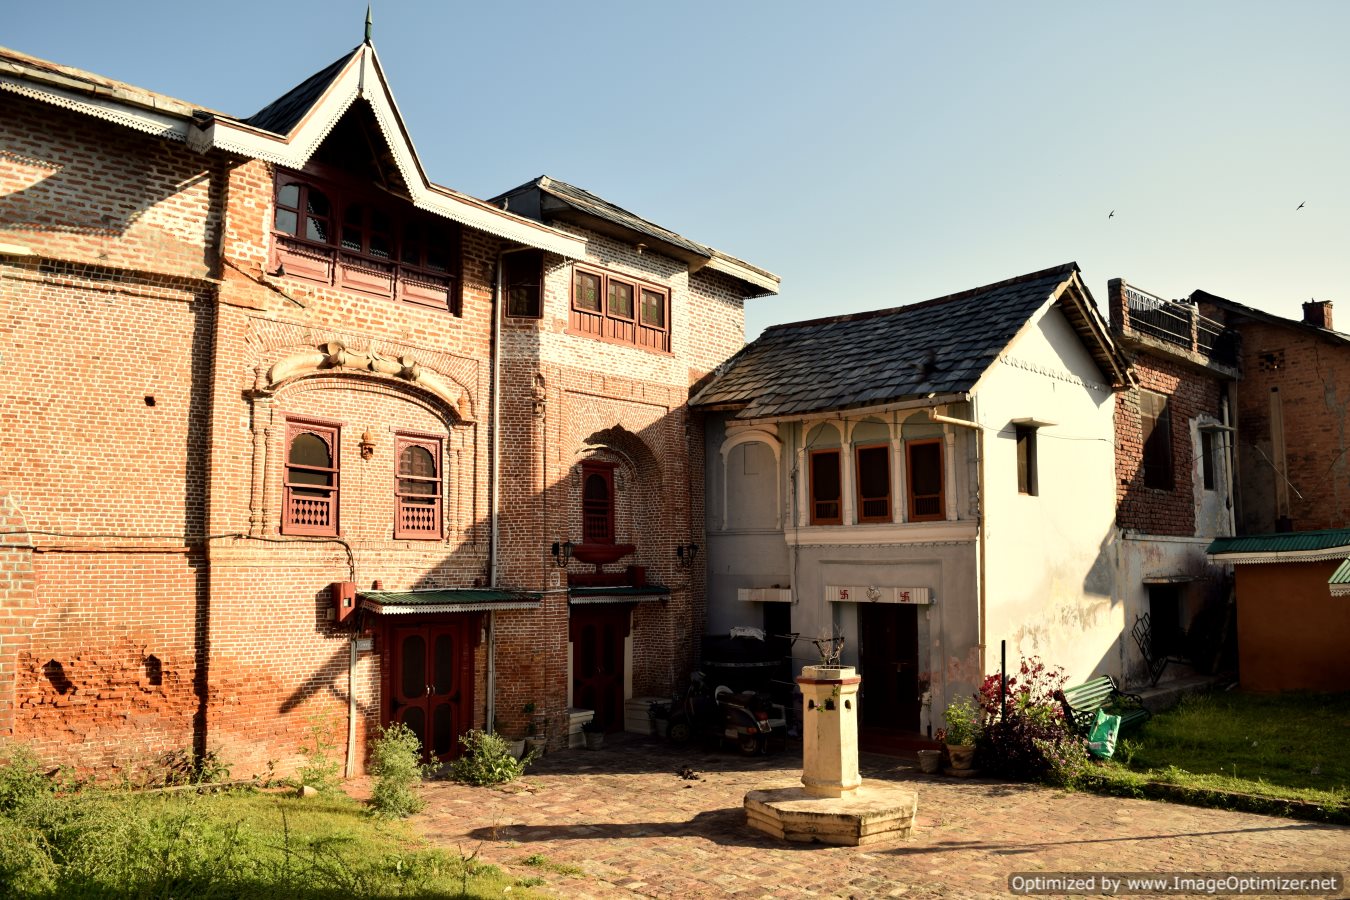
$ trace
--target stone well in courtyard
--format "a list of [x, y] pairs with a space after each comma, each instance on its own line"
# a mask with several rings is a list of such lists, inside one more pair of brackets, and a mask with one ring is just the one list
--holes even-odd
[[852, 666], [806, 666], [797, 682], [803, 693], [803, 773], [800, 786], [768, 787], [752, 790], [743, 798], [749, 826], [783, 840], [855, 846], [905, 838], [909, 835], [917, 806], [917, 794], [891, 785], [863, 785], [858, 766], [858, 693], [861, 680]]

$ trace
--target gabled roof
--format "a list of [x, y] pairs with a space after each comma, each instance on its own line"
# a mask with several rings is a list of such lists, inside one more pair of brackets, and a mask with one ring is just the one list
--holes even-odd
[[1342, 559], [1350, 555], [1350, 528], [1306, 532], [1286, 532], [1262, 535], [1226, 537], [1218, 538], [1210, 544], [1205, 553], [1211, 557], [1221, 557], [1225, 563], [1319, 562]]
[[955, 294], [902, 307], [773, 326], [740, 352], [690, 402], [694, 406], [738, 408], [740, 419], [768, 418], [876, 406], [928, 397], [961, 395], [970, 391], [1039, 310], [1057, 303], [1083, 339], [1094, 360], [1114, 387], [1128, 383], [1127, 363], [1112, 343], [1074, 262]]
[[79, 70], [0, 48], [0, 89], [182, 143], [200, 152], [221, 150], [295, 169], [303, 168], [341, 117], [359, 100], [367, 101], [414, 206], [501, 238], [574, 258], [585, 256], [585, 240], [429, 181], [416, 153], [372, 45], [366, 42], [299, 84], [250, 118], [237, 118]]
[[289, 134], [301, 121], [305, 115], [320, 99], [355, 55], [361, 52], [361, 46], [340, 57], [327, 67], [314, 74], [255, 114], [240, 121], [253, 127], [280, 135]]
[[541, 176], [494, 197], [491, 202], [513, 211], [545, 221], [567, 221], [628, 242], [644, 244], [655, 251], [685, 262], [693, 272], [706, 267], [741, 280], [763, 294], [777, 294], [780, 282], [779, 276], [664, 228], [588, 191], [547, 176]]
[[1345, 334], [1300, 320], [1283, 317], [1211, 294], [1203, 290], [1196, 290], [1188, 298], [1194, 303], [1209, 303], [1234, 315], [1286, 327], [1303, 330], [1335, 342], [1350, 344], [1350, 335]]

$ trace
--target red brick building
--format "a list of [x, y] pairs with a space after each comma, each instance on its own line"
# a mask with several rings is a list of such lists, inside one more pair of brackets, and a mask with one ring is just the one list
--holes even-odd
[[1238, 534], [1339, 529], [1350, 526], [1350, 336], [1334, 330], [1331, 301], [1304, 302], [1302, 320], [1284, 318], [1197, 290], [1191, 297], [1204, 313], [1240, 335], [1242, 377], [1236, 388], [1236, 418], [1239, 459]]
[[1116, 394], [1115, 420], [1118, 542], [1116, 596], [1125, 604], [1125, 628], [1132, 633], [1122, 640], [1123, 670], [1135, 683], [1187, 671], [1167, 664], [1168, 659], [1184, 659], [1208, 672], [1222, 646], [1229, 578], [1226, 566], [1210, 563], [1204, 551], [1215, 537], [1234, 534], [1232, 391], [1238, 375], [1236, 336], [1199, 313], [1194, 304], [1165, 300], [1115, 278], [1108, 283], [1108, 305], [1113, 338], [1129, 356], [1134, 379], [1129, 389]]
[[440, 757], [469, 726], [542, 731], [554, 747], [565, 744], [570, 706], [582, 706], [619, 728], [625, 698], [669, 691], [691, 663], [705, 604], [694, 546], [701, 543], [701, 432], [687, 414], [688, 387], [742, 345], [744, 299], [776, 290], [776, 277], [546, 178], [488, 204], [430, 182], [415, 155], [372, 46], [364, 43], [248, 119], [236, 118], [8, 51], [0, 75], [0, 524], [0, 734], [85, 771], [148, 766], [172, 750], [214, 751], [239, 774], [294, 768], [316, 732], [359, 772], [368, 738], [379, 724], [407, 720]]

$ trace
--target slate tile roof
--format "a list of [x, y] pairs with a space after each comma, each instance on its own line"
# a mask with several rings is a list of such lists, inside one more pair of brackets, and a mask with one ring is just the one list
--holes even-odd
[[361, 50], [359, 46], [318, 72], [314, 74], [253, 115], [241, 121], [254, 127], [285, 137], [296, 126], [348, 63]]
[[1028, 320], [1077, 269], [1075, 262], [1066, 264], [945, 297], [901, 307], [773, 326], [745, 348], [689, 402], [695, 406], [742, 406], [737, 418], [764, 418], [876, 405], [938, 394], [968, 392]]
[[540, 190], [561, 200], [576, 208], [626, 228], [681, 248], [699, 256], [711, 257], [715, 250], [662, 227], [583, 189], [546, 176], [542, 176], [534, 182]]

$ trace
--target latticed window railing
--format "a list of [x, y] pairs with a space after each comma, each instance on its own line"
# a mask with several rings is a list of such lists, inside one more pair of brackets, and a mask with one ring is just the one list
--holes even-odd
[[400, 505], [399, 514], [399, 529], [401, 533], [437, 534], [439, 530], [439, 502], [427, 503], [402, 501]]
[[287, 522], [303, 528], [329, 528], [332, 522], [332, 498], [319, 498], [299, 496], [292, 493], [289, 498], [287, 514]]

